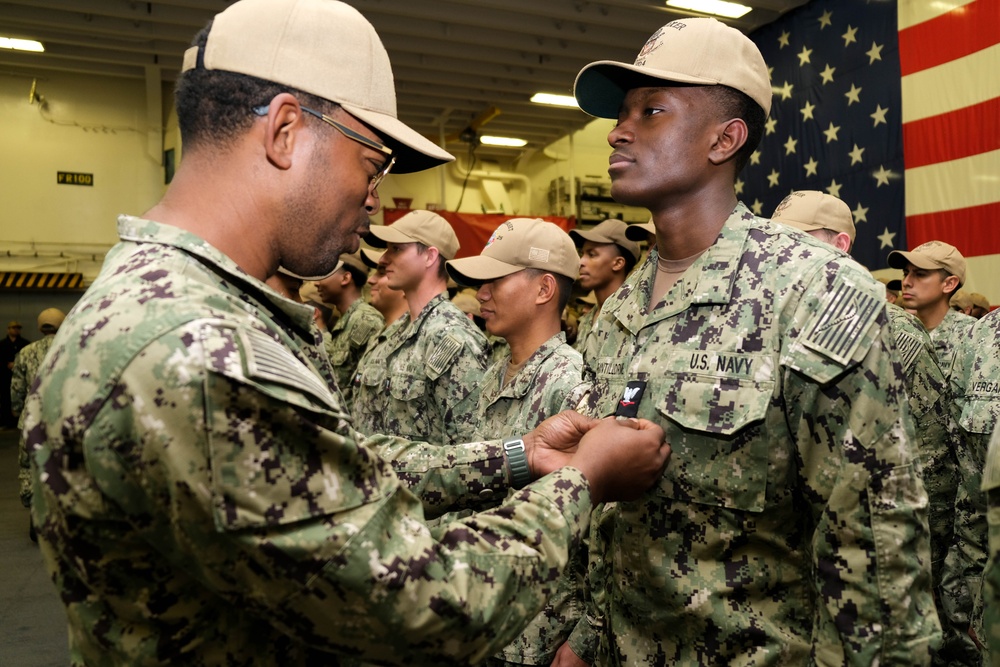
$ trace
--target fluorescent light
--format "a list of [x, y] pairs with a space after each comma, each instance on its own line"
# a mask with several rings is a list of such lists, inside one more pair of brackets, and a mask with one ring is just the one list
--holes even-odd
[[721, 16], [728, 18], [739, 18], [750, 12], [752, 8], [738, 3], [721, 0], [667, 0], [666, 5], [670, 7], [684, 9]]
[[544, 93], [536, 93], [529, 100], [534, 103], [576, 108], [580, 108], [577, 102], [573, 96]]
[[44, 47], [39, 41], [6, 37], [0, 37], [0, 48], [36, 52], [44, 52]]
[[522, 139], [509, 137], [491, 136], [488, 135], [480, 137], [480, 143], [493, 146], [512, 147], [522, 147], [526, 145], [527, 141]]

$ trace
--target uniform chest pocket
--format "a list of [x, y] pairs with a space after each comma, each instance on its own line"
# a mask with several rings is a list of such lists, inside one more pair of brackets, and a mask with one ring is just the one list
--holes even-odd
[[671, 458], [655, 493], [678, 500], [750, 511], [761, 511], [765, 508], [769, 457], [768, 435], [781, 424], [767, 424], [768, 408], [774, 388], [773, 382], [686, 374], [650, 382], [648, 399], [655, 408], [655, 418], [664, 429], [672, 450]]
[[329, 350], [331, 364], [335, 366], [341, 366], [347, 362], [350, 354], [350, 348], [345, 343], [338, 343]]
[[961, 428], [970, 433], [988, 434], [992, 433], [1000, 417], [1000, 400], [987, 398], [971, 397], [963, 407], [961, 415], [958, 421]]
[[384, 383], [386, 375], [385, 365], [377, 364], [367, 363], [359, 375], [359, 380], [361, 385], [372, 388], [377, 388]]
[[426, 390], [426, 381], [423, 377], [410, 374], [396, 374], [389, 381], [389, 391], [393, 399], [408, 403], [418, 400], [424, 397]]

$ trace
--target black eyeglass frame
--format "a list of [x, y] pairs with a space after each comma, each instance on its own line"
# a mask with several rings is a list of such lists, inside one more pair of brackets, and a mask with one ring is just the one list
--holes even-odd
[[[369, 186], [372, 191], [376, 190], [378, 186], [395, 164], [397, 158], [393, 154], [393, 150], [377, 141], [361, 134], [347, 126], [340, 123], [328, 116], [305, 106], [299, 105], [302, 110], [328, 124], [346, 137], [371, 149], [379, 152], [387, 156], [386, 160], [376, 173], [370, 179]], [[259, 116], [267, 116], [269, 105], [262, 105], [253, 108], [253, 112]]]

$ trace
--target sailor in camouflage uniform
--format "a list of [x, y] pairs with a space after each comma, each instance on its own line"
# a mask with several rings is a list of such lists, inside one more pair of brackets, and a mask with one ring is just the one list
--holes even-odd
[[948, 374], [952, 366], [952, 359], [957, 342], [966, 340], [976, 319], [952, 309], [950, 305], [951, 296], [965, 283], [966, 261], [960, 252], [952, 245], [939, 241], [929, 241], [910, 251], [892, 251], [887, 258], [889, 266], [903, 271], [901, 299], [903, 307], [914, 311], [928, 332], [933, 343], [940, 367]]
[[941, 636], [932, 594], [926, 496], [904, 416], [906, 396], [894, 360], [882, 286], [852, 260], [819, 241], [753, 215], [735, 196], [734, 181], [759, 141], [772, 98], [767, 68], [756, 46], [745, 35], [711, 18], [673, 20], [651, 36], [634, 65], [604, 61], [585, 66], [576, 80], [575, 97], [586, 112], [618, 121], [609, 135], [612, 194], [619, 203], [649, 208], [657, 230], [656, 249], [604, 306], [585, 348], [585, 378], [594, 382], [588, 405], [594, 415], [644, 416], [663, 426], [674, 452], [658, 486], [637, 502], [609, 503], [598, 509], [591, 528], [590, 613], [563, 649], [597, 665], [927, 665]]
[[640, 254], [639, 244], [627, 236], [628, 225], [622, 219], [606, 219], [589, 230], [574, 229], [569, 232], [581, 252], [579, 282], [581, 289], [594, 292], [595, 306], [578, 319], [575, 349], [581, 350], [605, 301], [623, 283], [638, 261]]
[[[970, 609], [956, 612], [956, 600], [967, 600], [964, 586], [953, 577], [943, 582], [945, 560], [954, 536], [955, 506], [959, 475], [958, 448], [954, 422], [951, 415], [951, 395], [947, 380], [937, 362], [930, 339], [919, 320], [895, 305], [887, 307], [888, 327], [894, 341], [907, 395], [908, 415], [913, 428], [913, 441], [920, 460], [921, 472], [930, 503], [928, 515], [931, 541], [932, 569], [935, 599], [944, 635], [941, 648], [934, 653], [933, 665], [979, 665], [979, 651], [968, 633]], [[771, 217], [773, 221], [798, 229], [848, 254], [857, 233], [849, 205], [838, 198], [820, 191], [798, 190], [787, 196], [777, 207]]]
[[[28, 391], [53, 341], [55, 335], [65, 318], [65, 314], [57, 308], [47, 308], [38, 315], [38, 328], [43, 337], [21, 349], [16, 355], [12, 369], [10, 396], [13, 414], [18, 417], [18, 429], [22, 430], [24, 423], [24, 414], [23, 409]], [[30, 461], [23, 434], [19, 439], [18, 462], [19, 496], [23, 507], [30, 507], [31, 491]], [[34, 540], [34, 530], [32, 526], [31, 535]]]
[[[356, 250], [378, 204], [374, 189], [391, 166], [408, 172], [443, 163], [451, 156], [397, 120], [389, 59], [373, 28], [356, 10], [333, 0], [239, 0], [217, 16], [186, 54], [176, 96], [185, 157], [165, 196], [141, 219], [123, 215], [119, 222], [120, 243], [109, 252], [104, 268], [57, 334], [27, 401], [24, 431], [33, 457], [33, 510], [43, 554], [69, 615], [70, 664], [224, 666], [335, 665], [346, 655], [387, 664], [466, 664], [481, 660], [507, 644], [537, 612], [588, 525], [593, 501], [634, 498], [659, 476], [668, 451], [659, 428], [646, 422], [593, 422], [575, 412], [558, 415], [505, 447], [496, 441], [449, 447], [358, 435], [331, 383], [334, 379], [309, 307], [282, 297], [262, 282], [282, 266], [301, 276], [326, 275], [342, 253]], [[470, 517], [433, 539], [423, 516], [483, 502], [527, 484], [498, 510]]]
[[337, 385], [346, 404], [350, 404], [352, 383], [359, 362], [370, 341], [384, 328], [385, 323], [381, 314], [362, 299], [362, 291], [368, 277], [368, 268], [358, 253], [343, 253], [334, 273], [315, 283], [319, 295], [323, 302], [337, 307], [341, 315], [330, 331], [323, 334], [325, 348], [334, 368]]
[[460, 247], [457, 236], [446, 220], [434, 212], [418, 210], [407, 214], [389, 226], [373, 226], [366, 240], [375, 247], [388, 247], [379, 262], [385, 262], [389, 287], [404, 291], [409, 308], [407, 313], [382, 334], [381, 341], [366, 351], [355, 375], [353, 413], [357, 428], [363, 432], [384, 433], [434, 442], [461, 443], [472, 439], [475, 431], [474, 415], [479, 395], [479, 387], [489, 358], [485, 335], [448, 298], [445, 262], [454, 257]]
[[[986, 620], [985, 633], [982, 623], [982, 584], [991, 585], [991, 568], [996, 566], [987, 564], [994, 550], [990, 543], [995, 531], [997, 494], [1000, 481], [996, 460], [987, 459], [987, 450], [1000, 417], [1000, 315], [994, 311], [976, 322], [967, 338], [956, 341], [951, 377], [951, 390], [954, 397], [954, 412], [961, 441], [960, 458], [961, 483], [955, 509], [955, 547], [949, 555], [949, 567], [966, 587], [963, 610], [975, 605], [970, 620], [977, 636], [983, 637], [995, 664], [1000, 654], [1000, 647], [993, 639], [995, 616]], [[991, 596], [987, 590], [985, 600], [988, 614]]]
[[[509, 351], [491, 366], [484, 377], [476, 417], [478, 437], [503, 432], [528, 430], [550, 416], [579, 405], [588, 387], [582, 380], [582, 356], [566, 343], [565, 335], [560, 329], [560, 316], [571, 295], [580, 263], [572, 238], [555, 224], [538, 219], [514, 218], [502, 224], [494, 232], [479, 256], [449, 261], [448, 272], [458, 284], [478, 286], [481, 315], [490, 334], [503, 338], [509, 345]], [[557, 650], [582, 617], [583, 559], [574, 557], [571, 568], [565, 572], [548, 604], [522, 634], [489, 662], [493, 665], [550, 665]]]

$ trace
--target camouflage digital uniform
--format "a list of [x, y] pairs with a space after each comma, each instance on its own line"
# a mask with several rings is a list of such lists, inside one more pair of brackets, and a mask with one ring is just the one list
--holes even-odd
[[[23, 428], [25, 414], [23, 410], [27, 394], [44, 358], [52, 344], [54, 334], [44, 336], [39, 340], [29, 344], [18, 352], [12, 369], [11, 394], [12, 411], [19, 415], [17, 424], [19, 431]], [[18, 461], [19, 496], [23, 507], [30, 507], [31, 490], [30, 462], [23, 434], [19, 438]]]
[[592, 506], [587, 483], [576, 468], [565, 468], [520, 490], [502, 507], [453, 524], [434, 541], [423, 517], [506, 493], [506, 469], [499, 441], [445, 448], [380, 436], [365, 439], [353, 429], [337, 392], [330, 389], [333, 376], [309, 307], [282, 298], [201, 239], [177, 228], [123, 216], [118, 225], [123, 242], [111, 249], [101, 273], [60, 329], [26, 405], [25, 431], [36, 470], [33, 511], [45, 559], [67, 609], [72, 665], [183, 665], [188, 666], [337, 665], [342, 654], [387, 664], [466, 664], [482, 660], [506, 645], [539, 610], [587, 527]]
[[[980, 602], [983, 571], [989, 558], [989, 535], [995, 529], [988, 521], [995, 510], [987, 508], [987, 496], [992, 503], [996, 498], [997, 485], [1000, 479], [987, 461], [987, 449], [1000, 417], [1000, 312], [994, 310], [976, 322], [970, 333], [956, 342], [951, 375], [951, 389], [954, 399], [954, 408], [961, 444], [958, 448], [961, 478], [955, 509], [955, 547], [949, 555], [949, 567], [966, 587], [968, 599]], [[970, 621], [979, 635], [982, 609], [974, 611]], [[1000, 646], [990, 645], [995, 652]], [[997, 651], [992, 657], [1000, 656]]]
[[598, 309], [595, 307], [578, 318], [577, 327], [577, 337], [573, 347], [582, 353], [585, 349], [586, 339], [593, 327], [595, 315]]
[[936, 665], [979, 665], [979, 652], [967, 631], [971, 612], [971, 600], [964, 584], [946, 565], [946, 558], [953, 546], [956, 498], [959, 484], [958, 438], [952, 412], [951, 390], [944, 373], [938, 364], [930, 338], [919, 319], [895, 305], [888, 305], [889, 326], [898, 351], [915, 434], [914, 445], [920, 460], [922, 477], [929, 497], [929, 522], [935, 599], [943, 632], [943, 641], [932, 662]]
[[[986, 648], [987, 657], [1000, 655], [1000, 429], [994, 429], [989, 444], [982, 480], [982, 489], [986, 497], [988, 532], [988, 558], [982, 577], [983, 586], [982, 595], [984, 606], [982, 625], [979, 631], [979, 636]], [[995, 660], [991, 663], [984, 660], [985, 664], [996, 664]]]
[[[477, 412], [477, 437], [490, 438], [499, 436], [512, 437], [528, 432], [548, 417], [568, 409], [577, 409], [589, 388], [582, 380], [582, 356], [567, 344], [565, 334], [560, 331], [534, 352], [507, 386], [501, 386], [511, 357], [509, 352], [488, 370], [483, 380]], [[582, 617], [582, 591], [584, 570], [578, 558], [574, 558], [545, 607], [518, 638], [488, 662], [492, 665], [516, 664], [537, 665], [550, 665], [556, 651]]]
[[953, 358], [956, 347], [967, 341], [972, 328], [978, 320], [972, 317], [949, 308], [942, 322], [936, 327], [928, 332], [940, 367], [948, 377], [953, 364]]
[[384, 317], [373, 307], [360, 298], [352, 303], [341, 316], [332, 329], [323, 336], [326, 350], [332, 364], [338, 388], [341, 392], [347, 405], [351, 403], [352, 382], [359, 362], [369, 343], [385, 326]]
[[673, 452], [660, 483], [637, 502], [608, 503], [597, 509], [590, 527], [590, 630], [582, 623], [569, 641], [575, 653], [597, 665], [927, 665], [941, 634], [933, 599], [927, 517], [928, 498], [920, 478], [908, 420], [903, 419], [905, 395], [886, 322], [884, 288], [857, 264], [826, 244], [755, 216], [740, 202], [715, 241], [680, 278], [654, 310], [647, 310], [657, 265], [656, 251], [604, 305], [585, 350], [585, 379], [594, 383], [588, 405], [593, 416], [634, 413], [662, 425]]
[[356, 429], [364, 433], [383, 433], [431, 442], [457, 444], [471, 440], [475, 431], [474, 415], [479, 395], [479, 388], [488, 358], [486, 338], [470, 320], [443, 293], [430, 300], [414, 321], [407, 312], [385, 332], [382, 340], [363, 355], [354, 379], [352, 410]]

